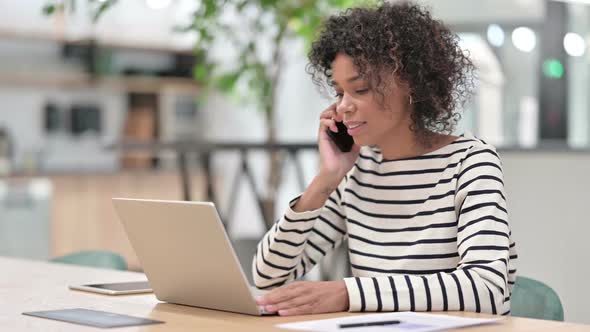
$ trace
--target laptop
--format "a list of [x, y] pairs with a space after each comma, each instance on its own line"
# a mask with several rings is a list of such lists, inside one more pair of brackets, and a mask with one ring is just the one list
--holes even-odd
[[215, 207], [212, 202], [199, 202], [112, 198], [115, 210], [153, 290], [158, 300], [171, 303], [255, 315], [265, 314], [255, 301], [255, 297], [263, 293], [250, 285], [243, 271]]

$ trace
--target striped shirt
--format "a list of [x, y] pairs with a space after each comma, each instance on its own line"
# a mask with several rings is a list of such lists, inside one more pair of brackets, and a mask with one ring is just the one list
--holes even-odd
[[[510, 295], [516, 276], [515, 261], [517, 257], [508, 222], [507, 205], [500, 160], [494, 147], [470, 135], [463, 135], [445, 147], [417, 157], [386, 161], [376, 147], [363, 147], [355, 164], [321, 209], [297, 213], [289, 208], [284, 215], [265, 235], [259, 244], [253, 266], [253, 278], [257, 288], [266, 289], [282, 285], [302, 276], [344, 241], [348, 241], [350, 263], [353, 277], [344, 279], [349, 297], [350, 311], [469, 311], [496, 314], [510, 314]], [[294, 207], [298, 197], [289, 204]]]

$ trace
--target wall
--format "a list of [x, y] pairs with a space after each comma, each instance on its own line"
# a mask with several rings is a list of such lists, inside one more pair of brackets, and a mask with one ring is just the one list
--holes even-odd
[[565, 308], [565, 320], [573, 322], [590, 323], [587, 301], [590, 296], [590, 288], [587, 283], [587, 277], [590, 272], [590, 243], [588, 239], [590, 228], [588, 213], [588, 190], [590, 183], [588, 172], [590, 168], [590, 153], [554, 152], [502, 152], [502, 157], [512, 231], [516, 242], [519, 256], [518, 274], [542, 280], [555, 289], [560, 296]]
[[[571, 146], [580, 147], [587, 147], [590, 141], [590, 115], [588, 111], [590, 107], [590, 99], [588, 95], [588, 87], [590, 82], [588, 49], [585, 55], [578, 57], [568, 57], [567, 62], [565, 65], [568, 79], [568, 107], [569, 111], [568, 118], [568, 127], [570, 134], [568, 138], [568, 142]], [[566, 31], [578, 33], [582, 36], [586, 36], [590, 30], [590, 9], [587, 5], [581, 4], [571, 4], [568, 8], [568, 13], [571, 17]]]
[[195, 37], [191, 35], [174, 33], [174, 27], [186, 23], [190, 16], [191, 11], [197, 7], [199, 2], [190, 0], [174, 0], [174, 5], [162, 10], [150, 10], [143, 0], [133, 0], [119, 1], [114, 10], [108, 11], [96, 25], [92, 24], [88, 3], [97, 2], [84, 0], [76, 1], [76, 12], [64, 18], [59, 16], [49, 17], [42, 14], [42, 8], [49, 1], [41, 0], [13, 1], [0, 1], [0, 35], [7, 33], [54, 38], [62, 38], [75, 40], [93, 37], [99, 40], [117, 44], [151, 45], [153, 47], [159, 47], [185, 49], [190, 49]]
[[431, 8], [434, 16], [444, 19], [446, 23], [459, 24], [465, 24], [482, 22], [496, 21], [496, 23], [511, 22], [539, 22], [543, 20], [545, 13], [545, 1], [541, 0], [480, 0], [476, 1], [468, 0], [448, 0], [444, 1], [434, 0], [416, 0], [419, 2]]

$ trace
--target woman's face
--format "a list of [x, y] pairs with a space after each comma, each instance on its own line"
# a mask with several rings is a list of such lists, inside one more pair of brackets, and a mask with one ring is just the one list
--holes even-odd
[[343, 121], [357, 145], [376, 145], [382, 148], [391, 144], [395, 144], [395, 138], [409, 134], [412, 121], [410, 116], [411, 112], [407, 88], [401, 87], [395, 82], [387, 82], [391, 88], [385, 96], [384, 103], [386, 109], [377, 102], [375, 92], [371, 91], [368, 82], [359, 76], [351, 57], [344, 54], [338, 54], [332, 64], [332, 77], [337, 99], [337, 121]]

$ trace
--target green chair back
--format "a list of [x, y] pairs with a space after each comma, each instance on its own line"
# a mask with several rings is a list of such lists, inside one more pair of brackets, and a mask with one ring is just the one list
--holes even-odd
[[560, 321], [564, 321], [564, 313], [562, 304], [556, 292], [547, 285], [539, 281], [530, 278], [518, 276], [516, 280], [511, 296], [511, 315], [514, 316], [540, 319]]
[[110, 269], [121, 270], [127, 270], [127, 264], [125, 260], [121, 255], [107, 251], [82, 251], [50, 259], [53, 262], [78, 265]]

